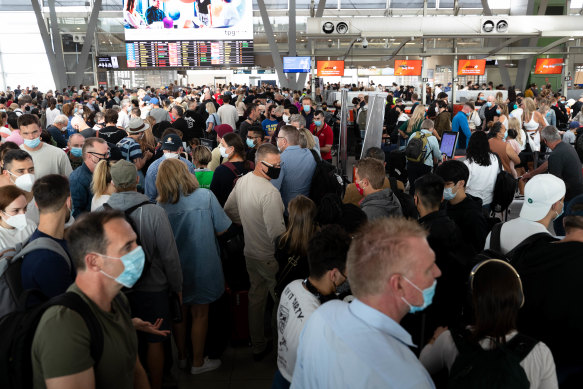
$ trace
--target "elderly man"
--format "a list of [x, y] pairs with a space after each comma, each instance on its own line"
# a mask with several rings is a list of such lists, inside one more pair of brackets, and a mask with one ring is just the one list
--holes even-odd
[[312, 178], [316, 165], [316, 161], [310, 150], [299, 147], [300, 132], [294, 126], [286, 125], [281, 128], [277, 138], [277, 146], [281, 153], [281, 158], [282, 166], [280, 176], [270, 182], [280, 191], [287, 213], [287, 206], [292, 199], [299, 195], [309, 196], [310, 189]]
[[347, 388], [435, 388], [431, 378], [409, 347], [413, 347], [411, 336], [398, 324], [407, 313], [420, 311], [431, 304], [436, 282], [441, 273], [435, 262], [435, 256], [426, 239], [427, 233], [416, 221], [398, 218], [394, 219], [381, 219], [368, 223], [352, 241], [348, 254], [346, 272], [355, 300], [350, 304], [340, 301], [331, 301], [323, 305], [314, 312], [306, 324], [302, 333], [291, 387], [307, 389], [340, 387]]
[[73, 216], [76, 217], [84, 212], [89, 212], [91, 209], [91, 204], [93, 195], [91, 189], [92, 175], [96, 166], [101, 160], [106, 160], [109, 156], [109, 148], [107, 142], [103, 139], [94, 137], [86, 139], [83, 145], [82, 152], [83, 164], [72, 173], [70, 179], [71, 191], [71, 195], [73, 206]]
[[61, 114], [56, 117], [52, 125], [47, 126], [47, 130], [59, 148], [63, 148], [67, 147], [67, 141], [63, 132], [65, 132], [68, 125], [68, 120], [67, 116]]

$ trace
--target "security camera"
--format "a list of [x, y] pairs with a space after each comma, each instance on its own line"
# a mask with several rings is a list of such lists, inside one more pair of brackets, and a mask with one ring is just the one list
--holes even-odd
[[362, 47], [366, 49], [368, 46], [368, 42], [366, 38], [365, 37], [362, 41]]

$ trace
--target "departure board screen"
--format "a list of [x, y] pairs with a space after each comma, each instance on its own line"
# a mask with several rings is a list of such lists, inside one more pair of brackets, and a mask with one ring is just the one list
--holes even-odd
[[180, 40], [178, 41], [126, 41], [127, 68], [166, 67], [202, 67], [225, 66], [254, 66], [253, 45], [253, 40]]

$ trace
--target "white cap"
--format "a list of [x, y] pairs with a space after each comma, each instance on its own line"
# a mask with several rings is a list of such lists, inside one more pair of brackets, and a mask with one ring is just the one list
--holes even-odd
[[539, 174], [528, 181], [525, 186], [524, 193], [524, 203], [520, 212], [520, 217], [535, 222], [543, 219], [548, 213], [552, 205], [563, 198], [566, 192], [566, 187], [563, 180], [551, 174]]
[[569, 108], [570, 107], [577, 101], [573, 99], [569, 99], [570, 100], [567, 100], [566, 104]]

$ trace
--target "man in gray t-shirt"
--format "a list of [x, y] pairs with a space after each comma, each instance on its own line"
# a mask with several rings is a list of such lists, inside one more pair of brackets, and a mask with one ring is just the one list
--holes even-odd
[[164, 121], [171, 122], [171, 119], [169, 113], [165, 109], [161, 108], [160, 107], [158, 98], [152, 98], [150, 101], [153, 107], [150, 111], [148, 115], [154, 117], [154, 120], [155, 118], [157, 124], [162, 122]]

